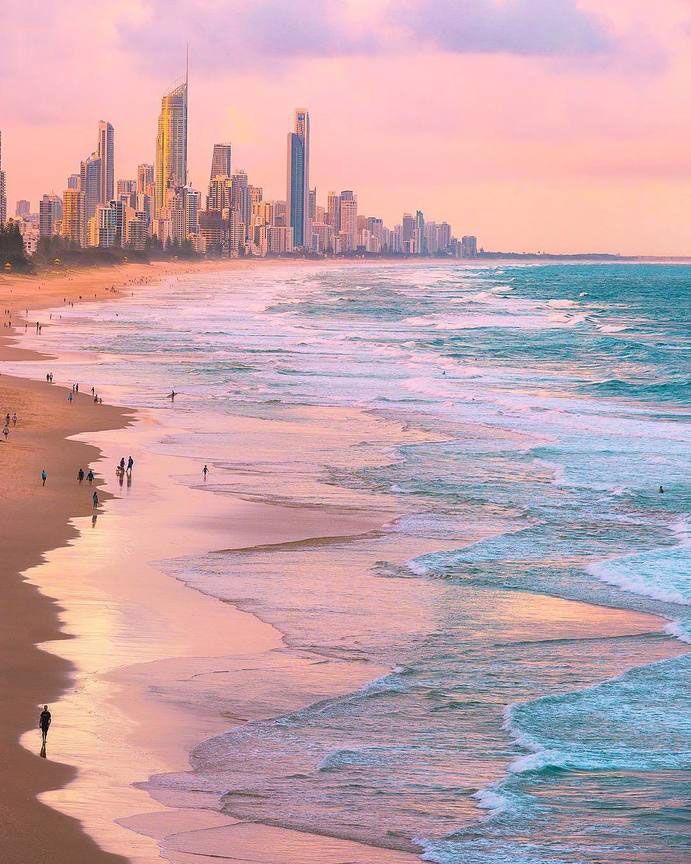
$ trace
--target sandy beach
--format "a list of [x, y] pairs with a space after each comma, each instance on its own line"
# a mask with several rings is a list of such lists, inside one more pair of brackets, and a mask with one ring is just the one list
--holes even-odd
[[[183, 794], [163, 781], [190, 770], [190, 753], [202, 742], [249, 723], [285, 715], [354, 692], [391, 670], [360, 657], [292, 650], [285, 637], [241, 591], [223, 601], [168, 573], [162, 562], [209, 554], [225, 556], [281, 555], [288, 564], [305, 549], [317, 582], [328, 571], [372, 594], [372, 605], [387, 604], [388, 580], [365, 581], [356, 564], [338, 565], [328, 550], [363, 538], [375, 541], [401, 513], [388, 497], [364, 490], [344, 489], [324, 475], [322, 457], [328, 452], [330, 468], [372, 470], [387, 462], [392, 447], [440, 439], [405, 422], [354, 408], [291, 406], [277, 418], [235, 414], [212, 420], [166, 408], [139, 412], [92, 403], [89, 381], [79, 381], [82, 392], [69, 404], [70, 381], [35, 381], [0, 375], [0, 412], [19, 416], [6, 442], [0, 443], [3, 507], [10, 515], [1, 528], [6, 603], [2, 605], [3, 730], [2, 761], [11, 780], [0, 793], [0, 847], [7, 864], [127, 861], [142, 864], [166, 858], [177, 864], [250, 860], [262, 864], [408, 864], [420, 860], [418, 848], [395, 837], [372, 846], [365, 831], [359, 843], [334, 824], [329, 831], [293, 830], [245, 815], [245, 804], [219, 806], [222, 791], [193, 784]], [[233, 262], [133, 265], [42, 277], [0, 277], [0, 288], [14, 325], [24, 330], [22, 313], [50, 328], [45, 309], [117, 297], [177, 274], [275, 265], [280, 262]], [[632, 639], [661, 631], [663, 621], [655, 616], [518, 591], [492, 596], [488, 614], [509, 628], [511, 640]], [[232, 493], [205, 487], [199, 454], [171, 455], [160, 443], [193, 431], [202, 443], [219, 434], [235, 456], [226, 469], [236, 478]], [[390, 624], [410, 633], [434, 626], [418, 608], [420, 591], [434, 599], [438, 587], [402, 579], [396, 587], [405, 614]], [[400, 539], [385, 555], [395, 566], [444, 545], [411, 537]], [[46, 759], [39, 759], [38, 707], [47, 701], [55, 714]], [[449, 548], [480, 541], [498, 530], [473, 523], [469, 508], [467, 524]], [[681, 643], [657, 639], [644, 648], [648, 663], [682, 653]], [[88, 483], [78, 485], [76, 471], [93, 466], [102, 503], [94, 520]], [[477, 805], [468, 799], [455, 806], [454, 819], [462, 824], [477, 818]], [[0, 359], [36, 361], [39, 354], [4, 345]], [[114, 465], [131, 452], [136, 462], [131, 478], [116, 478]], [[510, 758], [487, 766], [484, 782], [499, 781]], [[607, 674], [621, 674], [632, 664], [629, 654], [613, 657]], [[30, 334], [32, 348], [39, 349], [41, 337]], [[44, 489], [39, 476], [44, 467], [49, 475]]]
[[[9, 863], [125, 860], [152, 861], [160, 858], [156, 838], [167, 817], [146, 793], [131, 788], [139, 751], [148, 766], [141, 780], [156, 770], [184, 768], [190, 747], [203, 735], [224, 731], [228, 719], [195, 717], [195, 727], [173, 710], [153, 719], [143, 692], [162, 671], [157, 667], [140, 681], [130, 672], [118, 681], [117, 668], [168, 662], [174, 656], [234, 656], [239, 664], [281, 646], [281, 635], [254, 617], [191, 591], [150, 566], [158, 551], [144, 543], [121, 560], [117, 551], [102, 568], [98, 529], [106, 501], [110, 521], [143, 517], [141, 512], [122, 514], [130, 502], [120, 499], [111, 511], [117, 485], [101, 467], [119, 459], [123, 429], [132, 422], [133, 414], [105, 404], [96, 406], [86, 389], [67, 402], [68, 382], [45, 383], [1, 375], [0, 406], [19, 418], [0, 450], [3, 472], [3, 507], [12, 514], [1, 526], [5, 601], [2, 606], [3, 707], [3, 763], [8, 779], [0, 796], [2, 858]], [[167, 553], [207, 548], [210, 527], [215, 527], [218, 547], [274, 544], [340, 532], [350, 534], [377, 528], [384, 517], [368, 514], [304, 513], [288, 508], [267, 518], [261, 505], [233, 502], [234, 531], [227, 531], [228, 501], [223, 501], [214, 515], [204, 505], [205, 521], [196, 530], [178, 516], [188, 506], [168, 496], [165, 509], [156, 509], [149, 536], [175, 538]], [[11, 314], [4, 317], [21, 331], [23, 320], [51, 327], [44, 309], [120, 296], [133, 288], [179, 273], [248, 266], [253, 262], [205, 262], [124, 266], [30, 276], [0, 276], [0, 291]], [[287, 862], [373, 861], [373, 850], [349, 842], [282, 832], [219, 817], [218, 827], [240, 829], [238, 843], [265, 851], [257, 860], [273, 861], [276, 847]], [[94, 732], [84, 717], [114, 716], [119, 697], [128, 710], [114, 722], [120, 732], [130, 727], [129, 740], [113, 741], [110, 765], [122, 764], [122, 786], [105, 795], [96, 764], [108, 735], [101, 727], [97, 751], [85, 746]], [[122, 638], [128, 611], [139, 602], [160, 615], [159, 628], [145, 637], [133, 627]], [[113, 689], [97, 704], [80, 702], [80, 681], [112, 675]], [[48, 741], [48, 759], [39, 759], [38, 710], [44, 701], [53, 707], [54, 727]], [[94, 522], [90, 486], [76, 481], [78, 467], [94, 467], [101, 504]], [[305, 685], [307, 700], [339, 689], [330, 672]], [[111, 630], [92, 632], [95, 611], [86, 598], [101, 606], [107, 597]], [[15, 347], [7, 331], [0, 359], [18, 361], [42, 356]], [[127, 432], [127, 448], [141, 452], [137, 439], [152, 433], [145, 423]], [[142, 702], [140, 717], [149, 716], [145, 730], [131, 728], [138, 691]], [[395, 864], [414, 858], [382, 850], [380, 861]], [[144, 496], [160, 503], [164, 492], [149, 481]], [[161, 478], [170, 478], [177, 465], [149, 466]], [[209, 817], [191, 813], [188, 828], [209, 824]], [[133, 822], [126, 830], [113, 821], [131, 813]], [[76, 561], [70, 543], [80, 535], [80, 557]], [[45, 466], [49, 477], [43, 489], [40, 474]], [[68, 690], [56, 716], [53, 705]], [[350, 675], [342, 684], [345, 691], [354, 684]], [[162, 739], [156, 731], [164, 725], [169, 731]], [[92, 813], [85, 802], [91, 798], [96, 804]], [[363, 668], [362, 683], [373, 673]]]

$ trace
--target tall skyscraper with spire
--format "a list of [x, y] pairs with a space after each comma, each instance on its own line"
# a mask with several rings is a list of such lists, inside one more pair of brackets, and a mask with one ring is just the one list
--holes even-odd
[[288, 135], [287, 172], [287, 203], [288, 225], [293, 227], [294, 245], [300, 247], [309, 247], [311, 243], [311, 236], [309, 209], [309, 160], [310, 138], [310, 119], [307, 111], [299, 109], [295, 113], [295, 130]]
[[188, 69], [186, 69], [185, 81], [163, 96], [161, 104], [161, 110], [158, 121], [155, 168], [155, 212], [157, 216], [162, 208], [166, 206], [166, 193], [168, 188], [185, 186], [187, 182], [187, 131], [188, 109]]
[[114, 128], [108, 121], [100, 121], [98, 125], [98, 134], [97, 155], [101, 162], [101, 197], [100, 204], [105, 204], [112, 200], [114, 196]]
[[210, 182], [217, 177], [232, 177], [231, 144], [228, 142], [224, 143], [214, 144], [211, 167]]

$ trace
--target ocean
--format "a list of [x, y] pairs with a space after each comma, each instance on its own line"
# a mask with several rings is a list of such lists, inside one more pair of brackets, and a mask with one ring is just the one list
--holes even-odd
[[[235, 551], [210, 549], [207, 555], [160, 561], [163, 571], [199, 590], [250, 611], [282, 631], [285, 654], [309, 662], [390, 670], [351, 692], [245, 723], [195, 747], [188, 772], [151, 777], [145, 788], [169, 805], [217, 807], [233, 816], [412, 852], [435, 864], [567, 864], [682, 862], [690, 855], [687, 789], [691, 774], [690, 671], [691, 603], [689, 420], [691, 272], [687, 266], [636, 264], [467, 265], [444, 261], [397, 264], [275, 266], [181, 276], [123, 299], [64, 310], [42, 343], [64, 354], [60, 377], [92, 383], [111, 400], [156, 412], [176, 411], [176, 427], [156, 443], [161, 452], [189, 456], [211, 466], [208, 492], [344, 513], [370, 503], [388, 517], [377, 532]], [[248, 465], [239, 442], [224, 434], [224, 419], [236, 414], [302, 424], [308, 439], [313, 409], [361, 411], [362, 438], [341, 449], [338, 433], [310, 438], [308, 447]], [[211, 689], [194, 697], [242, 705], [242, 696]], [[173, 387], [179, 394], [173, 407], [164, 397]], [[178, 480], [198, 487], [197, 473]]]

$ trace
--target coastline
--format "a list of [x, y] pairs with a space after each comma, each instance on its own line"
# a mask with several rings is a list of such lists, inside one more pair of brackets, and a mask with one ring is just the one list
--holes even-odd
[[[110, 503], [100, 519], [112, 517], [117, 489], [109, 476], [98, 477], [98, 463], [109, 463], [113, 443], [128, 426], [128, 447], [132, 445], [135, 418], [144, 423], [144, 438], [152, 430], [141, 413], [104, 404], [97, 406], [82, 392], [69, 405], [66, 387], [2, 374], [0, 380], [1, 403], [20, 417], [4, 452], [18, 455], [22, 439], [24, 459], [14, 458], [13, 484], [5, 484], [6, 504], [17, 518], [3, 523], [18, 556], [5, 558], [7, 627], [3, 629], [4, 689], [8, 705], [4, 714], [8, 752], [1, 755], [16, 781], [0, 795], [4, 831], [0, 838], [4, 862], [22, 864], [27, 860], [110, 862], [159, 860], [156, 828], [181, 812], [166, 813], [147, 793], [131, 788], [129, 776], [108, 809], [108, 794], [99, 801], [92, 825], [85, 810], [85, 793], [94, 778], [79, 736], [79, 717], [70, 716], [69, 697], [80, 690], [80, 672], [112, 679], [115, 689], [102, 702], [115, 717], [119, 705], [131, 712], [133, 702], [142, 699], [142, 716], [153, 707], [131, 674], [120, 680], [107, 662], [95, 670], [86, 656], [96, 656], [89, 641], [91, 623], [84, 617], [84, 597], [93, 587], [93, 558], [83, 542], [91, 538], [91, 502], [76, 482], [76, 465], [95, 466], [100, 497]], [[146, 646], [141, 662], [166, 662], [176, 639], [184, 654], [214, 656], [229, 649], [228, 637], [214, 638], [209, 632], [224, 633], [233, 623], [243, 635], [229, 646], [240, 657], [280, 648], [282, 635], [253, 615], [204, 596], [149, 566], [145, 601], [152, 602], [152, 581], [158, 583], [157, 610], [165, 606], [170, 614], [161, 637], [166, 649], [160, 654]], [[12, 288], [8, 300], [15, 310], [23, 306], [46, 326], [44, 309], [57, 308], [65, 301], [84, 302], [120, 297], [132, 286], [156, 282], [183, 272], [224, 269], [246, 263], [232, 261], [215, 265], [167, 267], [150, 272], [149, 265], [127, 265], [53, 276], [44, 281], [24, 276], [1, 277], [0, 288]], [[223, 816], [223, 827], [235, 823], [241, 832], [238, 841], [269, 852], [278, 835], [289, 861], [339, 861], [344, 854], [354, 861], [400, 864], [417, 860], [417, 856], [262, 826], [251, 826]], [[268, 520], [261, 505], [237, 501], [234, 514], [243, 527], [235, 545], [240, 547], [307, 540], [333, 531], [332, 515], [307, 514], [304, 524], [294, 509], [287, 506], [278, 525], [274, 506]], [[149, 759], [147, 771], [184, 769], [191, 745], [199, 742], [199, 728], [189, 738], [173, 714], [157, 719], [180, 734]], [[39, 775], [31, 751], [35, 721], [33, 705], [46, 702], [53, 708], [54, 725]], [[39, 510], [30, 490], [19, 496], [16, 490], [34, 473], [39, 489], [41, 464], [51, 465], [46, 489], [60, 496], [61, 507], [56, 507], [55, 495]], [[16, 347], [13, 329], [1, 340], [0, 361], [44, 360], [50, 369], [50, 357]], [[108, 597], [130, 605], [140, 577], [122, 595], [122, 581], [98, 584], [96, 604]], [[131, 744], [140, 737], [149, 757], [155, 740], [150, 726], [144, 735], [133, 730], [122, 754], [132, 770]], [[379, 526], [380, 521], [364, 514], [343, 521], [347, 535]], [[226, 730], [229, 720], [214, 717], [201, 727], [209, 735]], [[130, 667], [139, 637], [135, 634], [125, 657], [117, 657], [113, 665]], [[209, 526], [207, 521], [197, 530], [198, 549], [208, 550]], [[315, 693], [333, 696], [339, 692], [338, 684], [321, 680]], [[21, 535], [15, 525], [32, 526], [32, 520], [42, 528], [38, 534]], [[156, 554], [148, 549], [149, 559], [137, 557], [137, 566], [150, 565]], [[196, 545], [189, 535], [179, 549], [189, 552]], [[114, 819], [125, 820], [129, 810], [133, 824], [121, 829]], [[229, 544], [227, 531], [217, 536], [219, 549]], [[362, 668], [362, 685], [378, 670]], [[220, 499], [221, 511], [227, 519], [229, 502]], [[197, 611], [197, 626], [190, 627], [190, 611]], [[342, 686], [345, 693], [354, 683], [350, 676]], [[81, 553], [79, 561], [73, 554], [75, 540]], [[146, 491], [161, 502], [155, 488]], [[115, 721], [128, 725], [124, 713]], [[165, 512], [174, 519], [175, 508]]]
[[[45, 702], [51, 704], [69, 688], [73, 672], [68, 663], [38, 647], [43, 641], [67, 639], [60, 625], [60, 603], [27, 582], [25, 572], [40, 563], [48, 551], [69, 544], [78, 534], [70, 523], [72, 516], [88, 517], [92, 510], [89, 489], [77, 486], [75, 465], [97, 465], [100, 453], [94, 446], [66, 439], [79, 432], [93, 432], [106, 428], [124, 428], [129, 422], [129, 413], [110, 406], [95, 406], [85, 394], [68, 406], [65, 388], [0, 376], [0, 403], [6, 410], [18, 412], [18, 422], [0, 448], [0, 460], [3, 470], [2, 500], [5, 515], [0, 526], [0, 544], [3, 549], [3, 602], [0, 606], [0, 653], [2, 657], [1, 687], [4, 699], [0, 717], [0, 754], [5, 780], [0, 791], [0, 844], [6, 864], [48, 860], [68, 864], [78, 859], [113, 864], [124, 859], [102, 852], [75, 822], [37, 800], [37, 794], [66, 785], [74, 776], [76, 769], [38, 756], [37, 706]], [[20, 746], [19, 736], [32, 727], [33, 754]], [[41, 487], [40, 472], [45, 465], [49, 473], [46, 488]], [[102, 480], [95, 481], [100, 491]]]
[[[208, 858], [185, 848], [166, 848], [172, 861], [214, 861], [230, 841], [237, 853], [261, 862], [273, 862], [272, 851], [281, 850], [283, 862], [378, 862], [394, 864], [419, 860], [417, 856], [259, 824], [251, 824], [197, 809], [201, 802], [191, 802], [189, 811], [165, 811], [141, 789], [116, 790], [104, 809], [97, 760], [107, 757], [110, 765], [126, 754], [125, 769], [131, 770], [138, 756], [148, 756], [146, 771], [181, 770], [200, 730], [209, 738], [248, 716], [195, 718], [197, 725], [189, 729], [189, 706], [156, 703], [146, 695], [153, 682], [163, 686], [181, 672], [208, 679], [223, 672], [235, 686], [254, 686], [244, 669], [269, 652], [281, 673], [295, 675], [295, 663], [278, 665], [283, 639], [276, 629], [235, 603], [222, 603], [174, 580], [151, 563], [160, 558], [194, 550], [253, 549], [332, 536], [351, 537], [375, 529], [395, 514], [349, 513], [310, 514], [287, 507], [280, 511], [260, 501], [175, 489], [175, 477], [189, 470], [179, 459], [148, 455], [137, 459], [137, 498], [123, 496], [109, 502], [107, 510], [108, 542], [99, 541], [100, 532], [89, 532], [89, 509], [70, 512], [74, 519], [66, 531], [80, 534], [81, 560], [74, 560], [68, 537], [53, 548], [35, 576], [43, 586], [54, 584], [62, 628], [32, 634], [38, 642], [49, 641], [50, 658], [68, 655], [72, 668], [64, 675], [70, 689], [59, 713], [72, 732], [94, 705], [105, 706], [119, 729], [129, 728], [125, 753], [103, 753], [98, 723], [64, 744], [66, 761], [80, 766], [80, 777], [61, 776], [61, 788], [43, 795], [41, 800], [83, 820], [90, 836], [104, 848], [127, 849], [128, 861], [157, 860], [159, 847], [150, 838], [205, 830], [209, 839]], [[63, 432], [91, 442], [107, 465], [121, 456], [123, 438], [116, 426], [93, 430], [87, 427]], [[127, 447], [140, 452], [161, 434], [159, 419], [138, 411], [138, 423], [127, 432]], [[135, 552], [112, 544], [137, 520], [147, 539]], [[141, 621], [135, 619], [127, 631], [128, 617], [141, 601], [160, 613], [160, 620], [144, 619], [153, 632], [141, 633]], [[334, 681], [313, 681], [303, 691], [310, 698], [340, 692]], [[618, 627], [625, 628], [636, 619], [641, 629], [652, 623], [652, 617], [621, 611]], [[257, 427], [244, 418], [234, 418], [233, 434], [249, 438]], [[44, 391], [59, 392], [66, 412], [65, 391], [35, 382], [37, 405]], [[85, 609], [100, 606], [97, 629], [91, 633]], [[129, 654], [105, 657], [107, 640], [114, 635], [119, 649]], [[185, 657], [213, 658], [214, 662], [192, 667], [179, 663]], [[156, 531], [172, 542], [163, 553], [156, 551]], [[102, 696], [91, 687], [98, 678], [113, 688]], [[361, 670], [362, 684], [378, 674], [371, 665]], [[107, 473], [105, 487], [118, 497], [116, 480]], [[90, 789], [102, 812], [88, 813]], [[341, 411], [343, 427], [356, 419], [356, 412]], [[357, 683], [352, 675], [342, 680], [342, 693]], [[108, 825], [116, 815], [129, 833]], [[164, 741], [155, 734], [162, 724], [170, 730]], [[107, 407], [84, 404], [86, 415]], [[141, 844], [127, 840], [132, 831], [140, 832]], [[228, 653], [238, 658], [237, 668], [227, 666]], [[180, 515], [201, 514], [191, 524]], [[65, 641], [64, 629], [80, 638]], [[97, 741], [99, 747], [90, 750], [87, 738]], [[336, 516], [342, 531], [333, 530]], [[19, 391], [25, 380], [15, 379]], [[229, 538], [228, 519], [234, 528]]]

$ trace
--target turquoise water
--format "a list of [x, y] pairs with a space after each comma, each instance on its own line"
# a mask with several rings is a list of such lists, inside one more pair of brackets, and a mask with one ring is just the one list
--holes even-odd
[[[181, 394], [175, 410], [209, 418], [237, 412], [280, 419], [290, 405], [354, 406], [432, 433], [434, 440], [391, 447], [376, 467], [352, 468], [324, 451], [321, 481], [347, 495], [373, 495], [401, 514], [381, 535], [302, 549], [218, 554], [164, 564], [167, 570], [196, 588], [250, 608], [286, 634], [286, 650], [308, 657], [382, 665], [394, 671], [359, 691], [283, 716], [247, 724], [196, 748], [190, 773], [152, 779], [152, 790], [206, 789], [218, 793], [228, 813], [420, 852], [424, 860], [445, 864], [683, 862], [689, 854], [685, 790], [691, 766], [688, 692], [691, 584], [688, 519], [691, 500], [688, 422], [691, 270], [660, 265], [578, 265], [465, 267], [441, 263], [400, 266], [285, 269], [186, 278], [123, 302], [65, 314], [60, 345], [89, 349], [96, 362], [70, 368], [73, 380], [95, 380], [129, 404], [156, 407], [173, 385]], [[160, 446], [214, 463], [213, 490], [237, 491], [232, 452], [221, 434], [194, 438], [183, 432]], [[582, 606], [559, 605], [560, 599], [657, 614], [667, 622], [630, 632], [598, 633]], [[467, 542], [467, 527], [475, 525], [482, 537]]]

